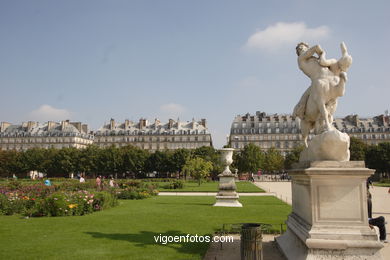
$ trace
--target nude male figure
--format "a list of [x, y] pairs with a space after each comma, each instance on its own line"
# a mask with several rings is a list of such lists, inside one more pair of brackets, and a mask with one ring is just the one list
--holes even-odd
[[342, 49], [343, 57], [338, 61], [334, 59], [326, 60], [324, 50], [318, 45], [310, 47], [305, 43], [299, 43], [296, 48], [298, 59], [298, 66], [311, 80], [311, 86], [307, 89], [294, 109], [293, 115], [298, 116], [301, 120], [301, 129], [306, 148], [307, 146], [307, 140], [310, 130], [314, 129], [316, 134], [318, 134], [332, 129], [333, 115], [337, 105], [337, 98], [344, 95], [345, 89], [345, 84], [347, 77], [345, 72], [352, 63], [352, 59], [347, 53], [345, 45], [342, 43]]

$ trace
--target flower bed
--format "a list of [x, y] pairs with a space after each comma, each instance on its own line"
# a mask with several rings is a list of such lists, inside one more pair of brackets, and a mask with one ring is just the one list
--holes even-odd
[[159, 192], [155, 189], [159, 186], [153, 183], [145, 183], [141, 181], [137, 180], [132, 180], [130, 181], [123, 181], [118, 183], [118, 187], [120, 187], [115, 191], [118, 199], [143, 199], [148, 198], [152, 196], [156, 196]]
[[119, 181], [117, 187], [110, 187], [104, 185], [102, 190], [96, 191], [94, 180], [90, 180], [82, 184], [76, 180], [63, 180], [50, 186], [35, 182], [37, 181], [25, 182], [11, 180], [0, 185], [0, 214], [11, 215], [16, 214], [20, 214], [31, 217], [48, 216], [75, 216], [87, 214], [117, 205], [117, 199], [144, 199], [154, 196], [158, 194], [157, 188], [158, 184], [149, 182], [145, 182], [138, 180], [129, 180]]
[[116, 205], [117, 203], [116, 196], [109, 192], [105, 191], [100, 192], [84, 190], [71, 191], [67, 190], [58, 190], [58, 186], [46, 186], [42, 184], [37, 184], [33, 185], [19, 186], [15, 190], [15, 186], [4, 186], [0, 187], [0, 214], [11, 215], [16, 214], [20, 214], [31, 217], [48, 216], [68, 216], [83, 215], [108, 208]]

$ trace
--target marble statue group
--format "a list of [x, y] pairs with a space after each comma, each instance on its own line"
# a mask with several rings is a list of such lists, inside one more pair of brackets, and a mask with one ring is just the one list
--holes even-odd
[[[293, 114], [301, 119], [301, 129], [303, 138], [307, 151], [302, 153], [301, 161], [325, 160], [332, 160], [349, 161], [349, 137], [335, 129], [332, 124], [334, 115], [337, 105], [337, 98], [344, 95], [347, 76], [346, 72], [352, 63], [352, 57], [350, 56], [344, 43], [341, 43], [341, 51], [342, 55], [339, 60], [326, 58], [325, 51], [318, 45], [311, 47], [307, 44], [302, 42], [297, 45], [296, 50], [298, 57], [298, 65], [305, 75], [309, 77], [311, 81], [310, 87], [305, 91], [300, 100], [294, 109]], [[314, 135], [321, 135], [311, 142], [313, 147], [308, 146], [308, 137], [311, 130], [314, 130]], [[336, 142], [337, 151], [330, 151], [333, 146]]]

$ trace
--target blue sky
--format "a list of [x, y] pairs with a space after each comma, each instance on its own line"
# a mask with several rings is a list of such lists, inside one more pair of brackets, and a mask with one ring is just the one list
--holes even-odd
[[114, 0], [20, 1], [0, 0], [0, 120], [17, 124], [29, 120], [40, 121], [68, 119], [88, 123], [91, 128], [96, 130], [111, 118], [121, 122], [127, 119], [138, 121], [141, 116], [153, 121], [155, 117], [165, 121], [170, 118], [188, 121], [206, 117], [216, 148], [224, 144], [233, 119], [236, 115], [261, 111], [269, 113], [290, 113], [310, 82], [297, 67], [295, 48], [297, 42], [304, 41], [312, 45], [319, 43], [327, 52], [328, 57], [340, 58], [339, 43], [345, 41], [354, 62], [349, 70], [345, 96], [340, 98], [336, 116], [343, 116], [354, 113], [364, 116], [379, 115], [389, 108], [390, 29], [390, 1], [280, 1], [186, 0], [170, 1], [132, 0], [124, 1]]

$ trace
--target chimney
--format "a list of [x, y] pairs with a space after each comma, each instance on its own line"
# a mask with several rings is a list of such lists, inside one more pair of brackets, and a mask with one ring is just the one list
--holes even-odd
[[194, 118], [192, 118], [192, 126], [191, 124], [193, 130], [194, 128], [195, 130], [196, 123]]
[[1, 122], [0, 128], [0, 132], [4, 132], [6, 129], [7, 128], [12, 124], [5, 122]]
[[142, 128], [146, 127], [147, 124], [147, 120], [143, 118], [142, 117], [139, 121], [139, 129], [144, 129]]
[[169, 129], [173, 128], [174, 120], [173, 119], [169, 119], [168, 125], [168, 129]]
[[88, 134], [88, 125], [86, 124], [82, 124], [82, 132], [86, 134]]
[[207, 127], [206, 119], [201, 119], [201, 125], [205, 127], [206, 129]]
[[112, 117], [110, 120], [110, 130], [113, 130], [115, 127], [115, 121]]
[[156, 130], [157, 128], [160, 124], [160, 120], [156, 118], [155, 121], [154, 125], [155, 127]]
[[81, 133], [82, 131], [82, 126], [81, 122], [71, 122], [70, 124], [74, 126], [74, 128], [75, 126], [77, 130]]
[[380, 126], [384, 126], [386, 122], [386, 119], [384, 115], [380, 115], [373, 118], [377, 121], [378, 121], [378, 125]]
[[[61, 121], [61, 130], [63, 131], [68, 124], [69, 124], [69, 120], [64, 120], [66, 121]], [[53, 125], [54, 127], [54, 123], [53, 121]]]
[[30, 132], [34, 126], [35, 126], [36, 122], [30, 121], [28, 121], [27, 126], [27, 131]]
[[[51, 121], [48, 121], [47, 126], [47, 131], [49, 131], [53, 128], [55, 127], [55, 122]], [[63, 121], [61, 122], [62, 128], [65, 123], [65, 121]]]

